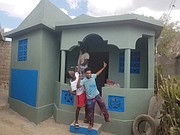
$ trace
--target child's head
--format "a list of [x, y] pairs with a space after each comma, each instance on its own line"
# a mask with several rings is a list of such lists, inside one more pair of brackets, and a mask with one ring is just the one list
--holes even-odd
[[67, 71], [66, 76], [68, 78], [73, 79], [77, 78], [75, 76], [75, 67], [72, 67]]
[[86, 78], [89, 78], [87, 79], [91, 78], [91, 73], [92, 75], [91, 71], [91, 68], [89, 67], [84, 70]]

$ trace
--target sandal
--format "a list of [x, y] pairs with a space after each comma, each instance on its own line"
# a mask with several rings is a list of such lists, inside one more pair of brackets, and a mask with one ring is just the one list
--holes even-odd
[[78, 123], [74, 123], [74, 127], [77, 128], [79, 128], [79, 124]]

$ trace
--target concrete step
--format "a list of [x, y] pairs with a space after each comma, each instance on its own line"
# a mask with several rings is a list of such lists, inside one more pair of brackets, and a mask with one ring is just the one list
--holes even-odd
[[82, 122], [84, 121], [79, 120], [79, 128], [75, 128], [74, 125], [74, 121], [70, 126], [70, 132], [73, 133], [78, 134], [93, 135], [101, 135], [102, 129], [102, 124], [94, 123], [93, 129], [90, 131], [88, 129], [88, 125], [90, 124], [84, 123]]

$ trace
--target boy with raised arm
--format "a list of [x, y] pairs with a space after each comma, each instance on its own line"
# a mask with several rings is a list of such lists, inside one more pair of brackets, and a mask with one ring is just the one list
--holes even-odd
[[74, 71], [75, 70], [69, 70], [67, 74], [67, 78], [70, 78], [70, 82], [71, 90], [69, 90], [70, 93], [76, 95], [76, 103], [77, 107], [76, 108], [75, 119], [74, 126], [75, 128], [79, 128], [78, 120], [80, 109], [83, 107], [85, 107], [85, 117], [84, 121], [85, 123], [89, 122], [87, 120], [87, 113], [86, 100], [86, 96], [85, 91], [83, 86], [78, 88], [77, 89], [77, 84], [79, 76], [79, 73]]
[[87, 103], [86, 101], [87, 110], [87, 114], [89, 123], [88, 130], [92, 130], [92, 129], [94, 122], [94, 115], [95, 103], [97, 102], [103, 115], [106, 122], [110, 122], [109, 117], [108, 110], [107, 112], [106, 106], [101, 96], [100, 95], [96, 85], [96, 80], [95, 82], [96, 77], [97, 77], [102, 73], [105, 68], [106, 68], [107, 65], [104, 61], [104, 64], [102, 68], [95, 74], [93, 74], [91, 73], [91, 69], [89, 67], [84, 70], [85, 74], [85, 78], [82, 80], [79, 78], [77, 85], [77, 88], [79, 88], [83, 86], [84, 86], [86, 93]]

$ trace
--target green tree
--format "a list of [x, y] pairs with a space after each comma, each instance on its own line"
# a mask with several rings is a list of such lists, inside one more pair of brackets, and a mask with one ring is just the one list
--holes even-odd
[[162, 56], [171, 57], [175, 52], [176, 54], [176, 50], [177, 52], [179, 48], [180, 50], [180, 48], [177, 47], [180, 46], [180, 32], [179, 25], [178, 23], [180, 22], [171, 22], [169, 23], [166, 18], [166, 15], [163, 15], [160, 20], [162, 20], [164, 23], [163, 30], [162, 30], [160, 38], [158, 40], [157, 53]]

